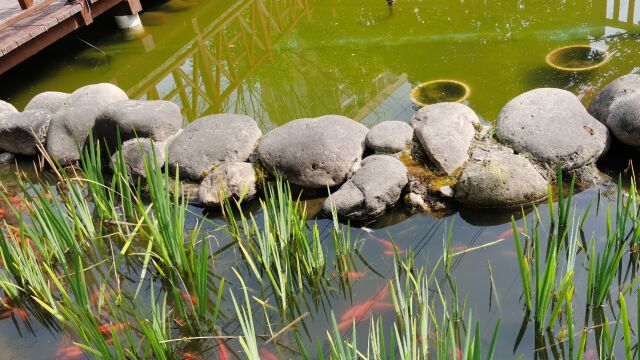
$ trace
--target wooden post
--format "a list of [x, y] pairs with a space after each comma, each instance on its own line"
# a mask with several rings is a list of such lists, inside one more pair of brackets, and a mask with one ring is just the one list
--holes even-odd
[[24, 10], [30, 8], [33, 4], [33, 0], [18, 0], [18, 2], [21, 8], [22, 9]]

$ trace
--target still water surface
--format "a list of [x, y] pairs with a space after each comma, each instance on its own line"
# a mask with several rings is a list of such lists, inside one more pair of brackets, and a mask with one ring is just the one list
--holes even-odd
[[[559, 87], [575, 93], [587, 104], [601, 86], [624, 74], [640, 71], [640, 1], [498, 1], [398, 0], [391, 10], [384, 0], [249, 0], [243, 1], [173, 0], [161, 3], [146, 4], [142, 18], [146, 32], [136, 35], [118, 32], [108, 17], [64, 40], [0, 78], [0, 97], [21, 108], [37, 93], [48, 90], [71, 91], [87, 83], [112, 82], [124, 89], [131, 98], [166, 99], [179, 103], [188, 122], [210, 113], [235, 112], [252, 115], [265, 131], [294, 119], [333, 113], [351, 117], [370, 126], [388, 119], [408, 121], [415, 110], [408, 95], [413, 87], [422, 82], [440, 79], [454, 79], [468, 84], [472, 92], [466, 103], [487, 121], [493, 121], [506, 101], [527, 90], [539, 87]], [[442, 253], [442, 239], [448, 224], [455, 220], [453, 246], [459, 250], [494, 241], [510, 228], [509, 214], [463, 210], [441, 219], [397, 209], [368, 225], [373, 234], [354, 226], [353, 237], [360, 239], [361, 255], [381, 276], [369, 269], [364, 279], [354, 282], [351, 296], [339, 293], [315, 310], [309, 343], [317, 337], [325, 338], [328, 308], [340, 316], [350, 305], [369, 298], [393, 273], [393, 258], [384, 255], [374, 238], [391, 236], [403, 248], [413, 247], [418, 266], [432, 264]], [[481, 321], [486, 342], [498, 317], [503, 321], [495, 358], [563, 358], [566, 344], [554, 345], [561, 327], [542, 344], [535, 344], [531, 323], [525, 330], [521, 342], [517, 341], [523, 320], [523, 305], [513, 242], [511, 238], [496, 245], [454, 258], [453, 272], [460, 293], [466, 295], [475, 319]], [[28, 321], [5, 319], [0, 322], [0, 359], [55, 358], [55, 349], [67, 339], [33, 318]], [[576, 75], [549, 69], [544, 59], [553, 48], [582, 43], [610, 52], [612, 59], [600, 69]], [[608, 197], [604, 195], [591, 210], [585, 233], [603, 237]], [[579, 284], [574, 303], [577, 325], [583, 324], [585, 265], [580, 254], [575, 282]], [[217, 274], [232, 279], [230, 268], [240, 257], [237, 249], [231, 248], [216, 258]], [[582, 192], [576, 197], [577, 211], [584, 211], [591, 201], [611, 190], [606, 187]], [[282, 358], [297, 358], [285, 346], [272, 349]], [[223, 330], [232, 335], [240, 332], [237, 323], [231, 318]], [[3, 184], [11, 185], [13, 169], [1, 168]], [[364, 345], [368, 325], [366, 321], [358, 327]], [[539, 209], [543, 219], [548, 218], [548, 207], [543, 204]], [[490, 286], [488, 264], [493, 268], [494, 290]], [[222, 246], [229, 240], [217, 232], [218, 243]], [[590, 336], [588, 350], [593, 351], [596, 340]], [[233, 315], [230, 302], [224, 310]], [[328, 220], [319, 220], [323, 226], [330, 227]], [[448, 280], [440, 274], [439, 281], [444, 284]], [[270, 294], [255, 294], [265, 299]], [[390, 312], [384, 319], [393, 320]]]

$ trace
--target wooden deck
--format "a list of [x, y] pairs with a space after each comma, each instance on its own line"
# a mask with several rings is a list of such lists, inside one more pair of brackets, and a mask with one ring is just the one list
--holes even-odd
[[141, 9], [140, 0], [36, 0], [30, 8], [23, 10], [17, 5], [17, 0], [0, 0], [0, 75], [75, 30], [92, 22], [94, 18], [110, 10], [113, 11], [113, 15], [126, 15], [138, 13]]

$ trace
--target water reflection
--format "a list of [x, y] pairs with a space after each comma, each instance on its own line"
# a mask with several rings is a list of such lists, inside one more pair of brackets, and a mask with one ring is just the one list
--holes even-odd
[[[188, 121], [207, 114], [226, 111], [251, 114], [267, 129], [295, 118], [314, 116], [326, 113], [340, 113], [371, 125], [389, 118], [408, 120], [413, 111], [407, 90], [433, 75], [451, 74], [472, 84], [478, 84], [478, 93], [471, 97], [470, 104], [484, 117], [491, 119], [509, 98], [533, 87], [552, 86], [573, 90], [587, 101], [590, 94], [580, 94], [585, 88], [593, 88], [629, 71], [630, 55], [639, 46], [620, 34], [635, 34], [640, 5], [636, 2], [632, 8], [627, 0], [533, 6], [524, 1], [518, 3], [519, 11], [504, 14], [506, 3], [450, 3], [425, 6], [411, 1], [395, 5], [392, 14], [384, 4], [347, 4], [339, 0], [321, 4], [314, 0], [252, 0], [236, 3], [211, 23], [194, 16], [189, 24], [195, 36], [142, 80], [127, 89], [131, 97], [170, 100], [180, 104]], [[566, 75], [544, 69], [544, 56], [550, 50], [571, 40], [587, 40], [593, 45], [614, 46], [615, 61], [598, 74], [586, 76]], [[493, 59], [511, 62], [512, 69], [504, 68], [499, 72], [491, 71]], [[147, 14], [152, 25], [164, 18], [163, 12], [155, 11]], [[611, 35], [611, 27], [604, 22], [622, 28], [616, 37]], [[524, 37], [535, 41], [525, 41], [524, 48], [512, 41]], [[517, 62], [528, 63], [523, 67], [517, 66]], [[425, 12], [429, 13], [429, 21], [425, 21]], [[578, 26], [566, 28], [572, 22]]]

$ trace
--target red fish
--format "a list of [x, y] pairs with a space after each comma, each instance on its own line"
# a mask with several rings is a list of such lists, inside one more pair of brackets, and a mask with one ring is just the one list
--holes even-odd
[[6, 211], [5, 209], [1, 209], [0, 207], [0, 219], [4, 218], [6, 215]]
[[[102, 293], [100, 289], [95, 289], [90, 295], [90, 301], [93, 305], [97, 305], [99, 303], [100, 299]], [[109, 294], [105, 292], [104, 294], [104, 298], [105, 300], [109, 298]]]
[[220, 339], [217, 340], [218, 344], [218, 359], [221, 360], [229, 360], [230, 358], [230, 356], [227, 349], [226, 348], [226, 344], [225, 346], [224, 342]]
[[111, 334], [109, 333], [120, 331], [126, 328], [127, 324], [125, 323], [119, 323], [115, 324], [104, 324], [100, 326], [99, 326], [98, 330], [103, 334]]
[[386, 240], [379, 238], [375, 238], [376, 241], [385, 248], [384, 252], [382, 253], [386, 256], [394, 256], [396, 252], [397, 251], [399, 255], [403, 255], [406, 251], [396, 245], [395, 248], [393, 243], [387, 240]]
[[356, 281], [361, 279], [367, 274], [363, 272], [344, 272], [340, 274], [342, 277], [347, 279]]
[[189, 294], [182, 291], [179, 291], [179, 295], [182, 300], [185, 301], [189, 301], [194, 304], [197, 304], [198, 300], [196, 295], [192, 294]]
[[264, 347], [259, 350], [261, 360], [278, 360], [278, 358], [270, 351], [266, 348], [265, 349]]
[[381, 302], [374, 300], [368, 300], [361, 304], [356, 305], [346, 311], [343, 315], [339, 324], [338, 325], [338, 329], [342, 331], [350, 327], [354, 319], [357, 322], [367, 319], [371, 314], [382, 311], [392, 309], [394, 308], [393, 304], [386, 302]]
[[[514, 229], [510, 228], [497, 235], [499, 239], [504, 239], [513, 236], [513, 230]], [[517, 229], [519, 233], [521, 233], [525, 230], [521, 227], [518, 227]]]
[[12, 316], [16, 316], [22, 320], [22, 321], [26, 321], [29, 317], [29, 316], [28, 312], [22, 309], [18, 308], [6, 307], [5, 310], [0, 313], [0, 319], [4, 319], [9, 317]]
[[[21, 235], [19, 231], [19, 230], [14, 228], [14, 229], [11, 230], [14, 236], [14, 237], [17, 241], [21, 241]], [[24, 239], [24, 244], [28, 246], [30, 245], [30, 243], [31, 239], [25, 236]]]
[[203, 360], [203, 357], [199, 355], [194, 354], [190, 352], [184, 352], [180, 355], [186, 360]]
[[22, 202], [22, 199], [17, 195], [15, 195], [7, 198], [8, 202], [14, 205], [18, 204]]
[[28, 312], [24, 310], [19, 308], [15, 308], [14, 310], [16, 315], [22, 320], [25, 321], [27, 320], [29, 316]]
[[61, 360], [71, 360], [76, 359], [84, 355], [83, 351], [82, 350], [79, 346], [74, 345], [72, 346], [64, 346], [57, 349], [56, 353], [56, 357]]

